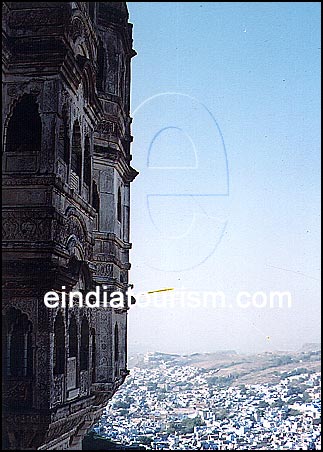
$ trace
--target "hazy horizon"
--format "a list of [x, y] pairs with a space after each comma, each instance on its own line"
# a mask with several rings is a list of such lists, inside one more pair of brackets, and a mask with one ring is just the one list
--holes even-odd
[[[130, 19], [134, 26], [134, 47], [138, 53], [132, 64], [133, 165], [140, 173], [132, 186], [131, 217], [132, 244], [130, 282], [134, 284], [136, 293], [174, 287], [178, 291], [223, 291], [231, 305], [227, 309], [173, 307], [169, 309], [136, 305], [129, 310], [129, 354], [144, 350], [174, 353], [194, 353], [231, 349], [240, 352], [256, 352], [276, 350], [297, 350], [305, 343], [320, 343], [320, 35], [320, 3], [176, 2], [128, 2]], [[269, 293], [273, 291], [290, 292], [292, 299], [292, 308], [277, 309], [236, 308], [235, 297], [241, 291]]]
[[314, 347], [310, 351], [317, 351], [321, 350], [321, 342], [316, 343], [304, 343], [300, 348], [290, 349], [273, 350], [267, 351], [269, 350], [257, 351], [249, 351], [247, 350], [241, 351], [233, 349], [220, 349], [212, 351], [192, 351], [188, 353], [179, 351], [180, 352], [171, 352], [156, 350], [152, 350], [132, 351], [129, 348], [129, 359], [137, 355], [144, 355], [148, 353], [154, 353], [158, 354], [159, 353], [169, 355], [190, 356], [198, 354], [199, 355], [208, 355], [226, 353], [235, 353], [239, 355], [249, 355], [265, 353], [293, 353], [302, 352], [304, 347], [311, 345]]

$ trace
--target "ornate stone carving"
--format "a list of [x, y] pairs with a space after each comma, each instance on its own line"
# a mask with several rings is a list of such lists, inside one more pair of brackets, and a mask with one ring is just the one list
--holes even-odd
[[64, 375], [55, 375], [54, 378], [52, 392], [51, 403], [52, 407], [62, 403], [63, 402], [64, 388]]
[[17, 380], [13, 380], [9, 381], [3, 382], [3, 395], [4, 393], [3, 401], [5, 405], [9, 403], [9, 405], [13, 399], [15, 402], [18, 406], [26, 406], [32, 402], [32, 385], [30, 381], [26, 382]]
[[39, 176], [31, 175], [28, 179], [24, 178], [14, 179], [6, 179], [2, 181], [3, 186], [7, 186], [11, 187], [18, 186], [27, 186], [38, 185], [47, 186], [55, 183], [55, 176], [48, 175], [47, 177], [43, 176]]
[[33, 321], [36, 320], [36, 313], [35, 298], [30, 298], [26, 297], [20, 298], [16, 297], [12, 297], [9, 303], [9, 299], [4, 299], [3, 304], [3, 314], [4, 314], [12, 307], [13, 307], [20, 310], [20, 311], [28, 316], [29, 320]]
[[79, 37], [84, 38], [85, 34], [85, 29], [84, 24], [80, 17], [75, 17], [72, 22], [70, 29], [70, 35], [71, 39], [75, 42]]
[[60, 10], [49, 8], [44, 9], [39, 10], [35, 9], [31, 11], [26, 15], [25, 11], [13, 11], [9, 17], [9, 24], [10, 28], [15, 29], [19, 29], [29, 27], [43, 27], [56, 25], [57, 26], [62, 24], [66, 19], [66, 12], [65, 8], [60, 8]]
[[35, 242], [35, 240], [43, 241], [47, 241], [51, 239], [51, 219], [41, 214], [36, 215], [35, 213], [21, 212], [4, 212], [3, 215], [4, 219], [2, 225], [3, 240], [16, 241], [28, 241]]
[[83, 219], [78, 216], [75, 211], [71, 210], [64, 218], [62, 217], [56, 219], [55, 224], [55, 236], [54, 240], [66, 249], [71, 254], [73, 254], [73, 250], [78, 247], [85, 260], [91, 259], [93, 250], [93, 246], [90, 240], [86, 226]]
[[74, 48], [75, 55], [79, 54], [86, 57], [90, 61], [95, 61], [96, 57], [92, 35], [89, 25], [78, 12], [73, 18], [70, 26], [70, 30], [69, 34]]
[[112, 136], [116, 136], [118, 131], [118, 127], [116, 123], [108, 120], [105, 120], [101, 122], [97, 130], [99, 132], [97, 133], [106, 134]]
[[80, 396], [83, 396], [88, 394], [89, 392], [90, 384], [88, 371], [82, 371], [80, 374]]
[[96, 263], [95, 268], [95, 274], [98, 276], [113, 277], [113, 264], [101, 263]]

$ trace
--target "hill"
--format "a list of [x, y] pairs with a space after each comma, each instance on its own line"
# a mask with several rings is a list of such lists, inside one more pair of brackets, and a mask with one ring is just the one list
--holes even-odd
[[[213, 353], [186, 355], [178, 355], [162, 353], [152, 353], [144, 355], [138, 355], [130, 360], [130, 367], [136, 367], [150, 369], [161, 365], [168, 366], [192, 366], [206, 371], [215, 370], [218, 377], [224, 381], [231, 381], [237, 384], [254, 384], [271, 383], [276, 384], [285, 375], [297, 375], [305, 370], [310, 373], [321, 372], [321, 352], [314, 346], [309, 344], [304, 346], [300, 352], [267, 352], [259, 354], [248, 355], [240, 354], [234, 351], [224, 351]], [[315, 347], [317, 351], [312, 351]]]

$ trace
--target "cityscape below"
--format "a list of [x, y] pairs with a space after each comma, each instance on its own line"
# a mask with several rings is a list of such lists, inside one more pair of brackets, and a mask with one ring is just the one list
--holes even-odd
[[298, 352], [281, 352], [244, 355], [231, 351], [208, 354], [180, 355], [157, 353], [133, 356], [129, 359], [131, 371], [127, 381], [107, 407], [99, 424], [95, 426], [90, 436], [93, 440], [109, 440], [109, 448], [148, 450], [321, 450], [321, 402], [320, 389], [321, 381], [320, 346], [308, 343]]

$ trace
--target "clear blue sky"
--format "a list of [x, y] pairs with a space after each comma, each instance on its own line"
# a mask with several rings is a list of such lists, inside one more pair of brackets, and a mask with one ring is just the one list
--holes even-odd
[[132, 264], [131, 279], [137, 292], [172, 287], [179, 289], [224, 291], [231, 302], [238, 291], [291, 291], [294, 306], [289, 310], [251, 309], [168, 309], [134, 307], [129, 314], [129, 351], [209, 352], [219, 349], [246, 351], [299, 348], [304, 342], [319, 342], [320, 265], [320, 3], [312, 3], [128, 2], [130, 18], [134, 26], [134, 46], [138, 53], [132, 65], [133, 165], [141, 172], [132, 188]]

